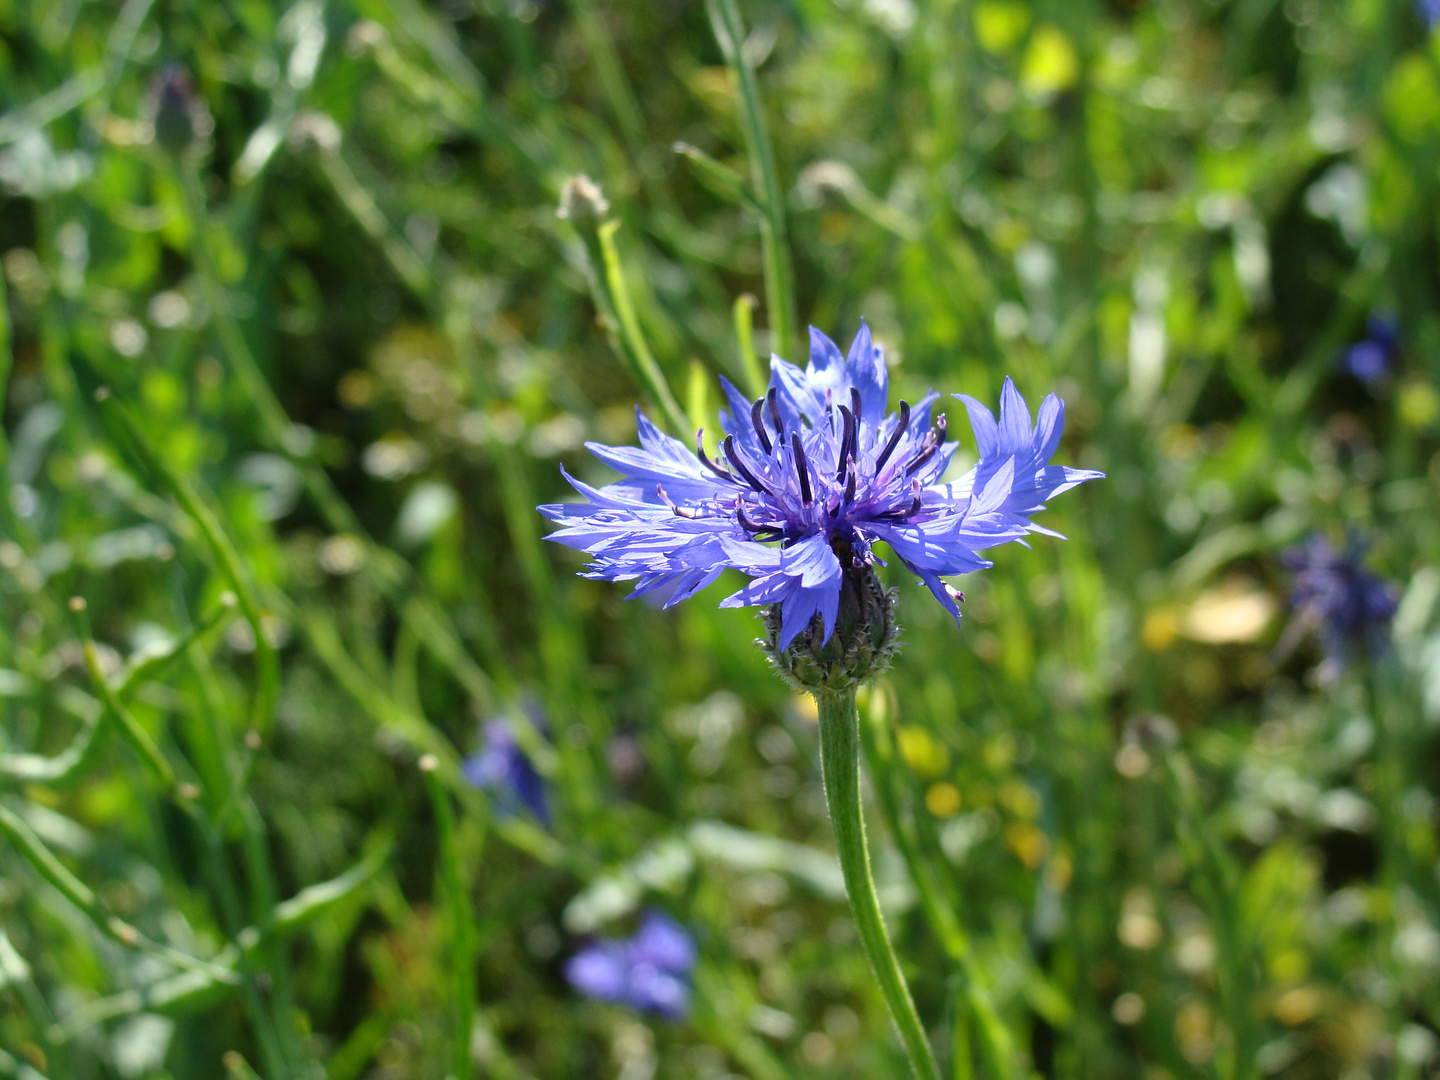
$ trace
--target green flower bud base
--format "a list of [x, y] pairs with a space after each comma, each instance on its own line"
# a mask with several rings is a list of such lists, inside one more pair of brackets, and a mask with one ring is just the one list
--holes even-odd
[[[826, 642], [822, 621], [818, 614], [784, 651], [779, 649], [781, 613], [779, 604], [767, 607], [762, 614], [767, 635], [758, 642], [780, 676], [795, 689], [816, 694], [854, 691], [861, 684], [889, 668], [897, 647], [899, 634], [894, 615], [897, 591], [885, 589], [872, 566], [867, 565], [845, 572], [833, 635]], [[841, 561], [849, 561], [847, 549]]]

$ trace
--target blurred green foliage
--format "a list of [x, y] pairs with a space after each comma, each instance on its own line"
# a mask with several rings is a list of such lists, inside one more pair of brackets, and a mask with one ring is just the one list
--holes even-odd
[[[752, 613], [714, 608], [727, 583], [666, 614], [576, 575], [577, 557], [546, 545], [534, 504], [565, 496], [557, 465], [600, 479], [580, 444], [633, 437], [633, 405], [664, 384], [695, 424], [714, 411], [718, 372], [744, 384], [761, 356], [811, 323], [846, 341], [863, 314], [887, 349], [901, 394], [960, 389], [992, 402], [1008, 373], [1028, 396], [1057, 390], [1069, 407], [1063, 461], [1108, 472], [1042, 519], [1070, 539], [1002, 549], [993, 570], [964, 581], [967, 617], [958, 629], [902, 574], [900, 663], [863, 705], [880, 750], [905, 762], [868, 810], [883, 899], [918, 1005], [950, 1076], [1411, 1078], [1435, 1074], [1440, 1021], [1440, 892], [1436, 845], [1440, 708], [1440, 41], [1404, 0], [754, 0], [727, 59], [703, 4], [541, 0], [125, 1], [0, 2], [0, 401], [0, 832], [0, 1077], [429, 1077], [899, 1077], [903, 1060], [847, 919], [819, 785], [814, 715], [765, 669]], [[1278, 551], [1309, 531], [1371, 538], [1373, 565], [1404, 589], [1391, 651], [1326, 679], [1315, 642], [1288, 635]], [[690, 1018], [670, 1024], [574, 997], [560, 968], [586, 934], [625, 932], [643, 906], [663, 906], [695, 932], [702, 953]], [[553, 790], [554, 825], [497, 815], [457, 769], [493, 715], [508, 715]], [[1374, 311], [1398, 321], [1401, 345], [1389, 375], [1367, 386], [1336, 367]], [[595, 178], [616, 221], [603, 252], [554, 211], [567, 177]], [[951, 934], [918, 904], [902, 855], [937, 874]]]

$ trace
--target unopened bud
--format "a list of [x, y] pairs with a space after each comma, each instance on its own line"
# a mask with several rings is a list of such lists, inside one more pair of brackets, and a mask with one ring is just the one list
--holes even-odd
[[609, 215], [610, 205], [599, 186], [585, 174], [575, 174], [566, 180], [562, 188], [558, 216], [568, 221], [582, 233], [595, 231]]
[[205, 147], [213, 130], [213, 119], [190, 74], [182, 65], [172, 63], [166, 66], [152, 82], [146, 108], [155, 142], [169, 153], [178, 156]]

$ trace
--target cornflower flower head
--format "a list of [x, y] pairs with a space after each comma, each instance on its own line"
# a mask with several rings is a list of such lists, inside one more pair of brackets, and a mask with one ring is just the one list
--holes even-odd
[[695, 943], [687, 931], [662, 911], [652, 910], [646, 913], [636, 934], [629, 939], [602, 939], [586, 947], [569, 960], [565, 967], [565, 976], [572, 986], [585, 996], [603, 1001], [625, 1004], [641, 1012], [653, 1012], [671, 1019], [683, 1018], [688, 1006], [690, 988], [688, 978], [697, 958]]
[[884, 668], [894, 647], [893, 599], [876, 577], [876, 544], [885, 543], [958, 620], [960, 595], [942, 579], [992, 566], [979, 552], [1036, 532], [1057, 535], [1031, 521], [1049, 498], [1101, 473], [1049, 464], [1063, 432], [1063, 404], [1052, 394], [1045, 399], [1033, 424], [1026, 403], [1008, 378], [1002, 392], [998, 420], [983, 403], [961, 394], [978, 444], [979, 462], [957, 481], [941, 481], [959, 444], [949, 440], [946, 416], [932, 414], [936, 393], [887, 413], [888, 373], [883, 354], [863, 321], [846, 357], [828, 337], [812, 327], [810, 361], [805, 370], [774, 356], [768, 392], [753, 403], [722, 378], [729, 409], [719, 415], [724, 438], [712, 460], [698, 431], [694, 450], [666, 435], [637, 411], [640, 448], [586, 444], [594, 456], [621, 474], [620, 481], [598, 489], [564, 474], [586, 502], [543, 506], [539, 510], [562, 527], [548, 538], [593, 555], [586, 577], [639, 582], [632, 595], [657, 594], [667, 607], [690, 597], [733, 567], [751, 580], [720, 603], [722, 607], [767, 606], [768, 648], [782, 674], [798, 685], [826, 690], [852, 684]]
[[469, 783], [490, 793], [500, 814], [513, 815], [520, 806], [526, 807], [541, 824], [548, 825], [550, 820], [544, 781], [516, 740], [511, 723], [501, 717], [484, 722], [481, 729], [482, 741], [481, 748], [462, 762], [462, 772]]
[[[1374, 389], [1384, 381], [1398, 358], [1400, 349], [1399, 327], [1394, 320], [1383, 315], [1373, 313], [1367, 317], [1365, 338], [1349, 346], [1342, 352], [1339, 365], [1342, 370], [1358, 379], [1369, 388]], [[1440, 8], [1440, 0], [1434, 1]]]
[[1290, 603], [1295, 617], [1285, 637], [1292, 639], [1310, 632], [1318, 633], [1326, 655], [1326, 668], [1332, 673], [1338, 670], [1356, 649], [1380, 650], [1383, 646], [1398, 603], [1393, 586], [1362, 566], [1366, 546], [1352, 534], [1343, 550], [1337, 550], [1325, 536], [1318, 533], [1281, 554], [1282, 562], [1291, 573]]
[[1416, 0], [1416, 10], [1428, 28], [1433, 30], [1440, 21], [1440, 0]]

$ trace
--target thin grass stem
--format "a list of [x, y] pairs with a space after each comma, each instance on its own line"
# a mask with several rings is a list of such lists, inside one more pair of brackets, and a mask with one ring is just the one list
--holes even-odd
[[796, 362], [794, 329], [798, 322], [794, 288], [794, 274], [789, 247], [782, 192], [772, 144], [769, 138], [755, 73], [744, 52], [744, 29], [735, 0], [706, 0], [713, 30], [733, 77], [740, 105], [741, 123], [751, 167], [752, 183], [764, 206], [761, 227], [768, 317], [773, 351], [785, 358]]

